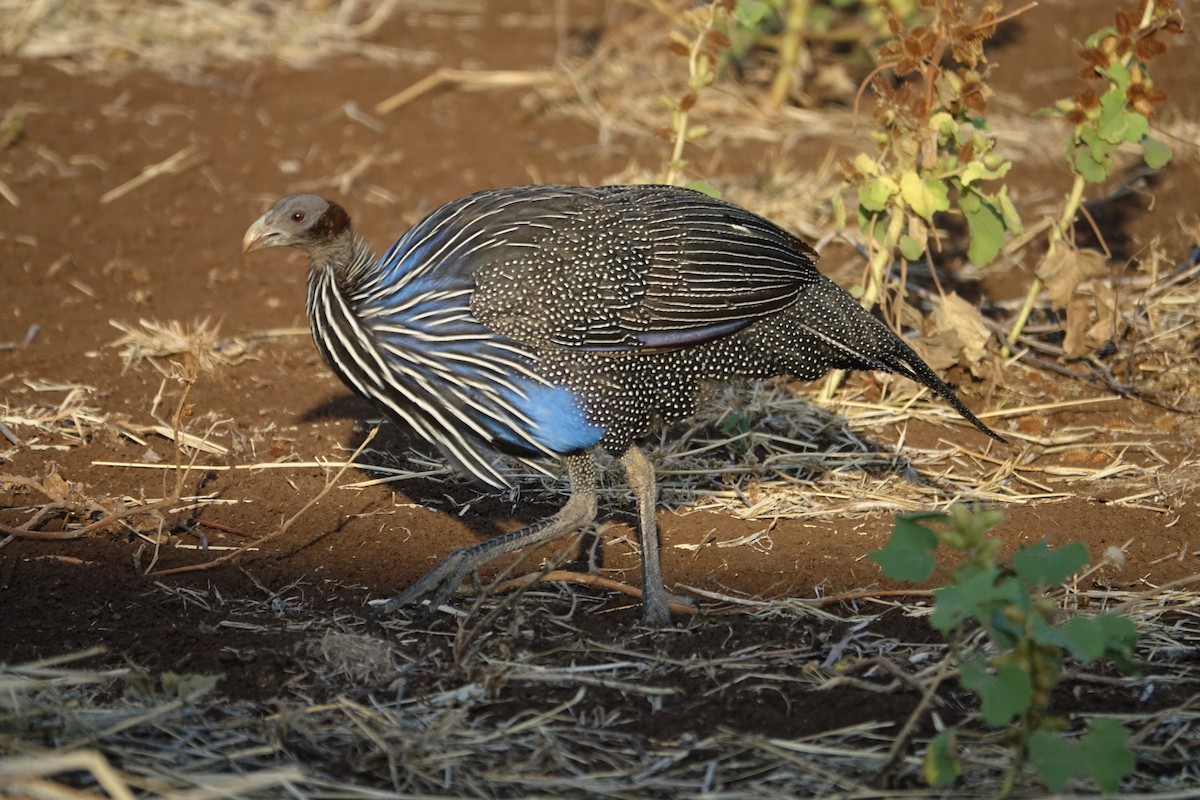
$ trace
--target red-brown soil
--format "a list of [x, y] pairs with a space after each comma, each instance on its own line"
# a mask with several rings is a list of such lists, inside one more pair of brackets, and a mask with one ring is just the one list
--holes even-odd
[[[386, 67], [348, 59], [301, 71], [267, 65], [226, 67], [198, 81], [177, 81], [146, 72], [72, 76], [45, 62], [0, 61], [0, 108], [24, 108], [24, 135], [0, 151], [0, 176], [21, 200], [17, 208], [0, 199], [0, 341], [19, 342], [37, 325], [29, 345], [0, 351], [0, 410], [57, 405], [71, 385], [88, 387], [83, 401], [107, 419], [83, 440], [14, 424], [18, 445], [0, 439], [0, 524], [21, 526], [47, 497], [12, 478], [63, 477], [78, 508], [89, 498], [157, 498], [169, 490], [173, 472], [94, 464], [172, 459], [172, 442], [148, 432], [141, 444], [115, 431], [156, 423], [151, 411], [168, 420], [181, 389], [144, 360], [126, 369], [111, 342], [121, 334], [109, 322], [214, 320], [225, 338], [304, 326], [305, 262], [299, 253], [275, 251], [242, 258], [241, 233], [274, 199], [303, 185], [341, 200], [367, 240], [382, 248], [438, 204], [480, 188], [527, 182], [596, 183], [638, 159], [655, 164], [663, 146], [650, 137], [601, 147], [591, 126], [522, 101], [531, 90], [437, 91], [385, 119], [379, 131], [350, 120], [341, 109], [350, 100], [363, 109], [425, 76], [430, 67]], [[501, 498], [445, 476], [328, 492], [281, 536], [219, 568], [163, 576], [155, 572], [208, 561], [225, 552], [178, 545], [239, 546], [275, 529], [324, 487], [328, 472], [313, 468], [207, 471], [187, 475], [184, 495], [213, 494], [231, 503], [166, 515], [181, 526], [159, 532], [139, 518], [76, 539], [0, 539], [0, 662], [19, 663], [105, 644], [109, 653], [92, 662], [222, 676], [218, 690], [233, 699], [265, 702], [286, 694], [309, 635], [275, 624], [291, 605], [305, 613], [361, 620], [369, 599], [386, 597], [412, 582], [452, 549], [553, 512], [554, 500]], [[1062, 499], [1010, 504], [998, 533], [1009, 543], [1084, 541], [1094, 557], [1127, 543], [1123, 568], [1109, 566], [1090, 579], [1099, 590], [1139, 591], [1196, 575], [1200, 561], [1200, 523], [1195, 514], [1195, 418], [1125, 398], [1093, 411], [1049, 411], [1029, 423], [1049, 433], [1062, 426], [1137, 430], [1130, 461], [1146, 466], [1158, 452], [1153, 494], [1119, 503], [1134, 492], [1120, 478], [1058, 485]], [[822, 515], [814, 519], [745, 520], [710, 512], [680, 514], [665, 506], [658, 511], [668, 583], [750, 598], [812, 597], [896, 589], [864, 555], [886, 541], [891, 513]], [[200, 373], [187, 398], [186, 428], [231, 448], [227, 456], [200, 455], [198, 463], [223, 466], [286, 460], [344, 459], [361, 440], [373, 410], [349, 394], [321, 362], [305, 333], [254, 339], [245, 359]], [[899, 721], [916, 705], [916, 693], [885, 694], [850, 688], [816, 696], [806, 688], [740, 689], [709, 695], [715, 684], [700, 677], [658, 712], [633, 714], [647, 740], [723, 730], [791, 738], [870, 720]], [[559, 45], [547, 1], [487, 3], [487, 22], [476, 30], [432, 30], [391, 23], [376, 38], [389, 46], [430, 49], [440, 65], [486, 69], [539, 69], [551, 66]], [[1060, 68], [1068, 38], [1090, 30], [1068, 5], [1052, 4], [1023, 21], [997, 52], [1000, 95], [1027, 109], [1045, 105], [1071, 84]], [[1184, 260], [1197, 227], [1195, 142], [1192, 150], [1109, 221], [1127, 256], [1160, 239], [1169, 260]], [[700, 614], [652, 645], [681, 659], [761, 646], [796, 647], [819, 661], [845, 632], [837, 622], [783, 623]], [[620, 646], [650, 647], [638, 623], [636, 599], [584, 587], [587, 612], [574, 618], [588, 636]], [[603, 575], [637, 586], [639, 562], [632, 513], [619, 492], [604, 503]], [[1050, 401], [1099, 393], [1047, 372], [1040, 387], [983, 386], [956, 372], [966, 403], [979, 410], [1012, 396]], [[1182, 116], [1200, 113], [1187, 46], [1162, 64], [1162, 80]], [[107, 204], [104, 193], [191, 145], [204, 162], [155, 179]], [[1027, 193], [1058, 197], [1069, 179], [1048, 159], [1017, 166], [1016, 181]], [[1137, 693], [1088, 689], [1062, 701], [1078, 711], [1135, 707]], [[982, 437], [964, 427], [944, 428], [913, 422], [907, 442], [930, 445], [947, 438], [982, 450]], [[910, 642], [932, 637], [920, 621], [885, 613], [871, 629]], [[754, 534], [769, 525], [769, 547], [678, 547]], [[380, 450], [431, 449], [386, 425], [373, 447]], [[497, 711], [570, 696], [528, 689], [505, 696]], [[365, 153], [375, 155], [370, 167], [343, 187], [319, 181], [351, 169]], [[866, 434], [889, 449], [901, 434], [898, 426], [879, 426]], [[1024, 294], [1018, 276], [1012, 286], [992, 277], [987, 291], [1009, 297]], [[811, 142], [771, 154], [777, 162], [821, 151]], [[1165, 709], [1197, 689], [1194, 684], [1153, 697]], [[752, 172], [760, 166], [742, 154], [723, 170]], [[1052, 462], [1070, 464], [1093, 454], [1068, 451]], [[529, 25], [501, 21], [513, 11], [529, 12]], [[63, 516], [52, 516], [41, 531], [63, 530]], [[452, 631], [453, 621], [434, 617], [434, 630]], [[370, 473], [348, 472], [342, 482], [370, 479]]]

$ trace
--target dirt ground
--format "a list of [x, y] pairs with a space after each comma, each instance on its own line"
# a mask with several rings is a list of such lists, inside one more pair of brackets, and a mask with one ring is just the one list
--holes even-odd
[[[209, 570], [161, 573], [207, 562], [276, 529], [322, 491], [332, 471], [311, 462], [345, 460], [377, 417], [322, 365], [305, 330], [303, 257], [295, 252], [240, 255], [242, 231], [277, 197], [303, 189], [333, 196], [350, 210], [361, 233], [380, 249], [439, 204], [477, 189], [520, 183], [599, 183], [637, 163], [657, 165], [666, 146], [650, 135], [603, 137], [585, 119], [548, 110], [529, 87], [435, 91], [394, 113], [356, 121], [346, 107], [363, 111], [442, 66], [490, 70], [548, 70], [563, 53], [585, 48], [605, 16], [590, 4], [503, 0], [456, 26], [454, 13], [399, 14], [371, 39], [409, 54], [409, 63], [385, 66], [350, 57], [299, 70], [267, 62], [221, 68], [183, 79], [140, 69], [116, 74], [71, 74], [44, 60], [0, 60], [0, 109], [22, 109], [23, 134], [0, 148], [0, 176], [20, 202], [0, 201], [0, 343], [0, 404], [6, 419], [71, 404], [75, 417], [46, 428], [10, 421], [14, 442], [0, 437], [0, 524], [23, 527], [44, 503], [97, 504], [89, 516], [49, 514], [33, 537], [0, 538], [0, 663], [17, 664], [104, 646], [83, 665], [220, 676], [216, 692], [236, 703], [331, 702], [344, 682], [313, 678], [308, 658], [327, 631], [300, 623], [318, 616], [392, 643], [434, 683], [438, 669], [471, 670], [461, 620], [440, 612], [427, 622], [408, 609], [385, 623], [367, 619], [367, 600], [390, 597], [454, 549], [553, 512], [562, 485], [543, 482], [500, 497], [446, 475], [434, 451], [386, 424], [365, 458], [428, 474], [402, 481], [331, 490], [257, 550]], [[1096, 560], [1120, 547], [1125, 559], [1088, 577], [1084, 592], [1136, 593], [1195, 576], [1200, 569], [1195, 414], [1101, 391], [1052, 372], [1014, 371], [1011, 377], [978, 381], [954, 369], [963, 398], [976, 411], [1096, 398], [1092, 405], [1061, 406], [992, 424], [1015, 441], [1007, 451], [955, 421], [855, 422], [856, 433], [885, 452], [961, 448], [1046, 468], [1024, 499], [1007, 502], [1000, 532], [1007, 544], [1083, 540]], [[658, 515], [668, 584], [748, 601], [895, 591], [865, 554], [884, 544], [895, 512], [913, 504], [874, 496], [866, 478], [862, 494], [843, 497], [845, 511], [776, 519], [692, 509], [697, 497], [668, 489]], [[797, 667], [825, 661], [863, 614], [870, 634], [908, 642], [934, 641], [926, 627], [879, 600], [830, 604], [826, 615], [792, 619], [728, 616], [729, 602], [708, 602], [670, 634], [644, 631], [632, 596], [570, 584], [549, 584], [505, 610], [496, 630], [521, 628], [530, 652], [549, 653], [561, 630], [532, 612], [544, 604], [618, 659], [631, 650], [682, 660], [792, 648]], [[720, 732], [795, 739], [868, 723], [899, 724], [916, 704], [918, 693], [737, 680], [698, 672], [669, 675], [670, 695], [625, 711], [625, 733], [651, 745]], [[239, 356], [200, 372], [186, 397], [185, 429], [222, 449], [198, 454], [182, 494], [210, 499], [166, 514], [166, 527], [138, 516], [74, 537], [71, 532], [124, 502], [164, 497], [176, 479], [174, 443], [151, 426], [169, 424], [182, 392], [165, 359], [123, 365], [115, 323], [135, 328], [139, 320], [190, 323], [211, 319]], [[1196, 142], [1182, 142], [1185, 155], [1100, 219], [1124, 259], [1158, 247], [1170, 264], [1185, 263], [1198, 243]], [[997, 47], [999, 103], [1032, 110], [1062, 94], [1073, 79], [1054, 52], [1088, 31], [1077, 4], [1046, 2]], [[1198, 691], [1195, 675], [1146, 698], [1138, 687], [1088, 682], [1062, 694], [1060, 714], [1175, 708]], [[600, 575], [637, 587], [639, 559], [630, 499], [616, 478], [604, 497]], [[836, 142], [822, 138], [694, 157], [698, 172], [754, 176], [776, 163], [816, 164]], [[1200, 95], [1188, 62], [1194, 31], [1158, 72], [1176, 115], [1200, 117]], [[1014, 170], [1025, 200], [1060, 198], [1068, 182], [1056, 145]], [[571, 698], [574, 687], [511, 682], [485, 710], [497, 720]], [[404, 789], [387, 767], [344, 753], [313, 768], [332, 779]], [[105, 203], [104, 194], [182, 151], [182, 164]], [[594, 712], [631, 702], [617, 688], [594, 688], [586, 703]], [[985, 291], [998, 300], [1021, 295], [1026, 283], [989, 276]], [[360, 698], [389, 685], [393, 676], [355, 674]], [[835, 242], [823, 262], [836, 272], [855, 257]], [[935, 473], [975, 457], [951, 454], [921, 468]], [[876, 379], [855, 375], [848, 392], [877, 393]], [[1055, 432], [1089, 431], [1091, 438], [1056, 446]], [[350, 469], [340, 483], [371, 480], [375, 473]], [[235, 469], [267, 462], [298, 462], [294, 467]], [[299, 739], [284, 737], [283, 749], [303, 754]], [[535, 568], [553, 547], [522, 562]]]

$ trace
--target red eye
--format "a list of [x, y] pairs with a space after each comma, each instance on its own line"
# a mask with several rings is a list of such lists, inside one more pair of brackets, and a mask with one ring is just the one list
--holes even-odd
[[302, 211], [295, 211], [291, 216], [291, 220], [296, 223], [304, 222], [305, 217], [305, 213]]

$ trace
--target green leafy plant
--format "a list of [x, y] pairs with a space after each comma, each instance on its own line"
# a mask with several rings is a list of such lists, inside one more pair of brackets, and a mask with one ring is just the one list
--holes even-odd
[[[940, 248], [947, 219], [953, 215], [966, 222], [968, 238], [967, 258], [981, 267], [995, 260], [1008, 236], [1021, 235], [1023, 225], [1002, 181], [1012, 164], [995, 152], [996, 141], [986, 118], [986, 103], [992, 92], [986, 84], [987, 62], [983, 45], [1000, 24], [1030, 7], [1002, 15], [999, 2], [985, 2], [973, 17], [963, 2], [920, 0], [919, 6], [930, 14], [928, 22], [906, 28], [902, 19], [894, 16], [888, 20], [892, 37], [879, 49], [876, 69], [860, 91], [870, 87], [876, 99], [874, 140], [878, 146], [874, 154], [864, 153], [840, 161], [847, 188], [855, 190], [855, 220], [869, 247], [866, 285], [853, 288], [868, 309], [887, 298], [885, 285], [891, 265], [899, 258], [902, 264], [932, 257]], [[847, 209], [840, 193], [833, 201], [838, 228], [846, 226]], [[842, 379], [840, 371], [828, 376], [822, 394], [828, 400]], [[897, 281], [897, 297], [903, 298], [903, 277]]]
[[[869, 284], [862, 289], [864, 305], [872, 306], [882, 293], [885, 271], [897, 255], [911, 262], [927, 255], [938, 240], [937, 215], [954, 211], [966, 221], [970, 240], [967, 256], [981, 267], [995, 259], [1007, 234], [1020, 234], [1022, 224], [1004, 186], [987, 188], [1005, 176], [1012, 165], [994, 152], [996, 142], [984, 114], [991, 92], [986, 83], [984, 44], [1002, 20], [999, 3], [986, 2], [974, 20], [968, 18], [964, 3], [921, 1], [934, 12], [929, 22], [906, 30], [899, 18], [891, 18], [892, 38], [880, 48], [877, 67], [869, 83], [877, 102], [875, 118], [878, 128], [870, 134], [878, 146], [875, 155], [864, 153], [841, 162], [847, 185], [855, 190], [857, 223], [873, 246]], [[834, 211], [844, 226], [846, 211], [839, 197]]]
[[[663, 96], [661, 100], [670, 113], [670, 125], [659, 130], [660, 137], [672, 144], [672, 151], [660, 180], [664, 183], [676, 184], [685, 166], [684, 151], [686, 144], [699, 140], [709, 133], [706, 125], [692, 123], [691, 113], [697, 102], [699, 94], [716, 80], [718, 72], [719, 54], [730, 46], [730, 39], [721, 29], [727, 22], [732, 0], [713, 0], [709, 4], [683, 12], [678, 19], [687, 31], [673, 30], [670, 34], [669, 50], [686, 62], [689, 76], [686, 92], [679, 98]], [[706, 183], [696, 180], [687, 186], [711, 194], [716, 191]]]
[[[1086, 566], [1087, 549], [1078, 542], [1052, 549], [1044, 540], [1032, 546], [1022, 546], [1007, 564], [999, 559], [1003, 540], [988, 533], [1003, 517], [995, 510], [973, 511], [959, 504], [946, 513], [921, 513], [898, 516], [888, 544], [870, 555], [892, 579], [920, 582], [929, 579], [937, 568], [935, 553], [942, 546], [961, 556], [948, 575], [948, 585], [936, 590], [931, 625], [952, 640], [948, 663], [958, 667], [961, 684], [980, 698], [980, 718], [991, 727], [1003, 728], [1017, 755], [998, 795], [1007, 796], [1026, 762], [1032, 765], [1049, 788], [1058, 792], [1072, 776], [1090, 776], [1106, 793], [1117, 790], [1120, 779], [1135, 769], [1124, 727], [1112, 719], [1092, 719], [1085, 734], [1074, 741], [1062, 737], [1067, 723], [1050, 713], [1052, 691], [1061, 678], [1067, 655], [1084, 664], [1107, 658], [1122, 669], [1132, 669], [1136, 632], [1130, 619], [1118, 615], [1070, 616], [1063, 621], [1060, 606], [1046, 593]], [[925, 775], [931, 786], [945, 786], [959, 777], [962, 767], [956, 752], [954, 729], [946, 729], [931, 742], [926, 752]], [[991, 655], [961, 653], [969, 630], [981, 629], [991, 645]], [[937, 690], [936, 681], [926, 699]]]
[[[812, 71], [817, 58], [810, 54], [810, 46], [821, 43], [849, 50], [850, 59], [860, 62], [869, 61], [868, 51], [890, 35], [887, 21], [893, 17], [908, 19], [916, 12], [918, 0], [739, 0], [732, 12], [731, 55], [738, 60], [754, 50], [774, 51], [776, 55], [768, 92], [763, 104], [769, 110], [778, 109], [803, 88], [805, 74]], [[833, 56], [831, 46], [823, 56]]]
[[778, 57], [766, 102], [767, 108], [776, 109], [786, 102], [795, 84], [796, 69], [805, 47], [805, 32], [809, 25], [812, 0], [739, 0], [731, 15], [736, 27], [735, 39], [747, 44], [765, 45], [777, 51]]
[[[1149, 73], [1149, 62], [1167, 52], [1166, 36], [1183, 32], [1182, 15], [1171, 0], [1142, 0], [1136, 8], [1116, 10], [1113, 24], [1102, 28], [1089, 36], [1079, 54], [1084, 63], [1081, 73], [1082, 85], [1074, 98], [1062, 99], [1044, 113], [1060, 116], [1073, 126], [1065, 154], [1074, 174], [1073, 184], [1057, 221], [1051, 227], [1046, 259], [1031, 285], [1024, 304], [1008, 335], [1009, 345], [1017, 342], [1036, 300], [1048, 281], [1065, 272], [1087, 278], [1083, 271], [1066, 266], [1056, 252], [1070, 234], [1081, 211], [1086, 185], [1107, 181], [1115, 168], [1113, 154], [1121, 146], [1139, 147], [1145, 164], [1154, 170], [1166, 165], [1173, 154], [1166, 144], [1150, 135], [1150, 120], [1156, 107], [1166, 99], [1165, 93], [1154, 85]], [[1069, 291], [1054, 302], [1067, 307], [1068, 318], [1071, 314]], [[1076, 348], [1064, 346], [1070, 356]], [[1076, 314], [1088, 309], [1076, 307]]]

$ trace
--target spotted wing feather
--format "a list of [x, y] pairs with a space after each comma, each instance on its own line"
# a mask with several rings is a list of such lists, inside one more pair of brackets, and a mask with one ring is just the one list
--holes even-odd
[[819, 280], [812, 251], [799, 240], [757, 215], [697, 192], [675, 187], [637, 187], [539, 189], [537, 193], [484, 194], [477, 202], [509, 209], [500, 219], [520, 219], [520, 223], [498, 222], [481, 235], [482, 244], [475, 252], [473, 314], [497, 332], [534, 346], [609, 351], [633, 351], [685, 347], [728, 335], [793, 304], [801, 291]]

